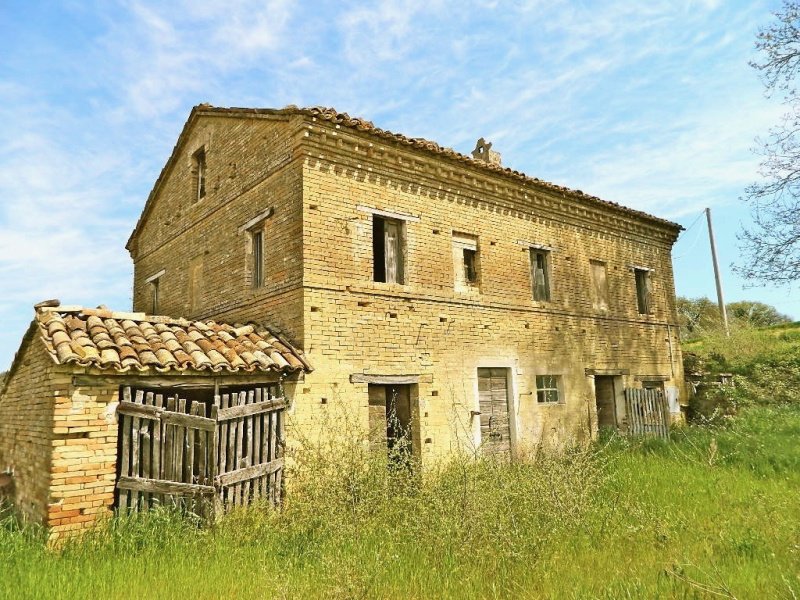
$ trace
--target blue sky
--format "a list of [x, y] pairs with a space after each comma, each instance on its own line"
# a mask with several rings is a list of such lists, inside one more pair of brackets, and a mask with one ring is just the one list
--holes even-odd
[[[425, 137], [468, 154], [478, 137], [487, 137], [502, 154], [504, 165], [690, 226], [706, 205], [712, 207], [728, 300], [751, 299], [768, 302], [800, 319], [800, 293], [793, 289], [748, 288], [728, 267], [738, 259], [736, 232], [750, 213], [739, 199], [745, 186], [757, 177], [758, 159], [751, 151], [755, 138], [779, 120], [782, 105], [765, 97], [756, 73], [749, 67], [756, 29], [770, 22], [778, 1], [654, 0], [648, 2], [531, 0], [442, 2], [437, 0], [295, 2], [279, 0], [213, 2], [205, 0], [162, 2], [1, 0], [0, 5], [0, 326], [0, 370], [9, 365], [37, 301], [57, 297], [65, 303], [130, 308], [132, 269], [125, 242], [192, 106], [203, 101], [222, 106], [326, 105], [372, 120], [376, 125], [414, 137]], [[675, 244], [676, 289], [681, 295], [714, 297], [714, 282], [703, 219]]]

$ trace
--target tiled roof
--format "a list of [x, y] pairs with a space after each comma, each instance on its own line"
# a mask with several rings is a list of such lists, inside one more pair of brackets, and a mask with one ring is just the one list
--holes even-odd
[[622, 212], [666, 226], [678, 231], [684, 229], [680, 224], [613, 202], [577, 190], [551, 183], [515, 170], [497, 165], [459, 153], [452, 148], [444, 147], [435, 142], [422, 138], [412, 138], [377, 127], [369, 120], [351, 116], [328, 107], [311, 107], [303, 108], [292, 105], [280, 109], [268, 108], [257, 108], [215, 107], [209, 104], [200, 104], [193, 108], [176, 143], [170, 158], [162, 170], [149, 196], [142, 213], [125, 247], [130, 247], [131, 243], [142, 225], [156, 192], [173, 161], [176, 159], [178, 150], [188, 133], [189, 127], [198, 114], [214, 114], [250, 116], [265, 115], [288, 116], [303, 115], [357, 130], [387, 140], [442, 156], [467, 164], [512, 178], [520, 182], [529, 184], [591, 203], [613, 208]]
[[103, 308], [91, 309], [75, 306], [59, 306], [55, 300], [37, 304], [35, 322], [47, 350], [57, 363], [114, 370], [119, 372], [155, 370], [159, 372], [182, 371], [239, 372], [312, 370], [300, 351], [265, 327], [250, 324], [237, 326], [210, 321], [191, 321], [141, 313], [114, 312]]

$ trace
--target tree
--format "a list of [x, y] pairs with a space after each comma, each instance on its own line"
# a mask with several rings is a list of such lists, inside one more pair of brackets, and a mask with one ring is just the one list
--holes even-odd
[[779, 313], [775, 307], [761, 302], [749, 301], [741, 301], [737, 302], [729, 303], [726, 306], [729, 317], [740, 324], [755, 327], [766, 327], [791, 322], [792, 320], [789, 316]]
[[679, 296], [676, 300], [676, 306], [679, 322], [681, 339], [690, 340], [721, 328], [721, 319], [717, 303], [705, 297], [693, 299]]
[[[705, 297], [693, 299], [679, 296], [676, 300], [676, 306], [679, 322], [681, 339], [687, 341], [699, 338], [709, 334], [723, 331], [722, 321], [717, 303]], [[765, 303], [754, 301], [740, 301], [725, 304], [731, 326], [737, 327], [764, 327], [791, 322], [791, 318], [778, 312], [776, 308]]]
[[759, 171], [764, 181], [751, 184], [745, 191], [745, 200], [751, 204], [753, 223], [749, 228], [744, 228], [738, 237], [744, 260], [734, 268], [744, 277], [757, 282], [787, 284], [800, 280], [800, 97], [796, 79], [800, 65], [800, 0], [784, 0], [781, 10], [775, 14], [777, 21], [757, 33], [755, 47], [762, 59], [749, 63], [760, 73], [768, 98], [779, 94], [788, 109], [779, 124], [770, 129], [766, 139], [757, 139], [757, 152], [763, 156]]

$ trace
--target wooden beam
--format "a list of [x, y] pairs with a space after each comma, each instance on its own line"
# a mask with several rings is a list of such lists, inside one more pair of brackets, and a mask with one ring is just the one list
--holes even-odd
[[154, 420], [158, 420], [162, 410], [154, 406], [150, 406], [126, 401], [121, 401], [117, 409], [118, 413], [128, 415]]
[[216, 426], [216, 420], [178, 412], [163, 411], [160, 416], [162, 423], [168, 424], [179, 425], [185, 427], [204, 430], [213, 432]]
[[416, 384], [421, 383], [432, 383], [432, 374], [388, 375], [377, 374], [355, 373], [350, 376], [350, 383], [362, 383], [388, 385]]
[[585, 375], [590, 376], [596, 375], [603, 376], [613, 376], [630, 375], [630, 369], [594, 369], [586, 368], [585, 371]]
[[219, 475], [215, 479], [216, 486], [223, 486], [232, 485], [246, 480], [271, 474], [283, 468], [284, 458], [278, 458], [269, 462], [243, 468]]
[[262, 413], [269, 412], [286, 408], [289, 404], [283, 399], [279, 400], [271, 400], [250, 404], [235, 406], [219, 410], [217, 418], [218, 421], [224, 421], [239, 417], [244, 417]]
[[188, 373], [178, 372], [170, 376], [121, 373], [117, 375], [111, 374], [103, 375], [79, 374], [73, 375], [72, 382], [74, 386], [98, 386], [107, 385], [112, 386], [127, 385], [137, 388], [144, 388], [152, 390], [163, 388], [188, 389], [213, 389], [216, 384], [223, 386], [252, 384], [261, 385], [277, 382], [280, 378], [278, 373], [264, 372], [253, 373], [249, 372], [224, 374], [214, 373], [203, 374], [195, 371]]
[[120, 476], [115, 487], [119, 489], [124, 489], [142, 492], [170, 494], [186, 494], [190, 495], [197, 494], [214, 494], [216, 489], [212, 486], [150, 479], [134, 477]]

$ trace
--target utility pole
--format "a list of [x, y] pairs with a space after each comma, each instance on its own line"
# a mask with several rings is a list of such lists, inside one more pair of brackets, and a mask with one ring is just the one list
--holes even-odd
[[721, 279], [717, 257], [715, 241], [712, 224], [710, 207], [705, 209], [707, 219], [710, 244], [715, 277], [717, 296], [719, 308], [723, 322], [724, 329], [726, 337], [730, 335], [727, 313], [725, 304]]

